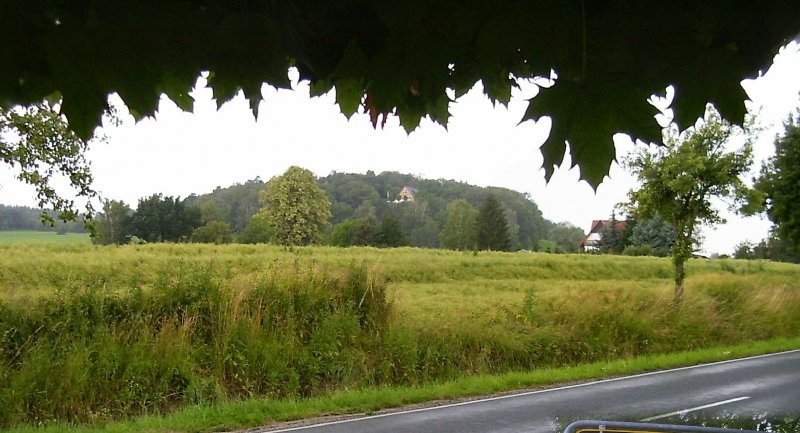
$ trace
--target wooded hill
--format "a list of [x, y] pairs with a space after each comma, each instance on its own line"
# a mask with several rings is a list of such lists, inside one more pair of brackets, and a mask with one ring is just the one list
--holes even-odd
[[[391, 214], [398, 221], [411, 246], [440, 247], [440, 236], [447, 219], [447, 205], [456, 200], [463, 199], [476, 209], [491, 193], [500, 201], [506, 212], [512, 249], [536, 249], [539, 240], [547, 239], [549, 230], [556, 224], [544, 218], [535, 202], [527, 195], [506, 188], [480, 187], [457, 181], [423, 179], [413, 175], [394, 172], [383, 172], [378, 174], [368, 170], [367, 174], [340, 173], [334, 172], [318, 179], [318, 183], [330, 198], [332, 215], [331, 224], [333, 228], [349, 219], [360, 219], [378, 224]], [[246, 228], [252, 217], [259, 209], [259, 194], [267, 185], [259, 178], [225, 188], [218, 188], [209, 194], [188, 196], [185, 201], [187, 205], [194, 205], [202, 208], [206, 220], [218, 218], [228, 223], [235, 232], [240, 233]], [[413, 200], [399, 201], [399, 194], [404, 187], [413, 188], [415, 193]]]

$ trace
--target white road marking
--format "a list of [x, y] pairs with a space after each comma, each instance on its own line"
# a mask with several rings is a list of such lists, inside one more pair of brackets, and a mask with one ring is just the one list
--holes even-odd
[[601, 384], [625, 380], [664, 374], [672, 372], [689, 370], [750, 360], [777, 356], [800, 352], [800, 349], [786, 351], [748, 357], [682, 367], [666, 370], [655, 371], [628, 376], [617, 377], [555, 388], [543, 389], [474, 400], [436, 406], [364, 416], [358, 416], [346, 419], [315, 424], [271, 430], [269, 426], [258, 427], [248, 431], [268, 433], [279, 433], [303, 430], [380, 418], [405, 414], [429, 411], [493, 401], [532, 395]]
[[704, 409], [723, 405], [748, 399], [751, 398], [748, 396], [744, 396], [735, 398], [704, 405], [685, 409], [665, 414], [642, 419], [641, 422], [647, 422], [659, 419], [678, 415], [682, 415], [691, 412]]

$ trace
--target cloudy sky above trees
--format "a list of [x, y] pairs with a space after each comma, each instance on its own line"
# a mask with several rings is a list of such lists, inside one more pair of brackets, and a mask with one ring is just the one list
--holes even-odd
[[[114, 96], [111, 102], [119, 106], [122, 125], [103, 128], [108, 141], [94, 143], [89, 153], [97, 189], [104, 198], [123, 200], [134, 208], [139, 198], [157, 193], [184, 197], [192, 193], [200, 194], [258, 177], [267, 180], [294, 164], [312, 170], [317, 176], [337, 172], [396, 171], [434, 179], [452, 179], [482, 186], [499, 186], [529, 193], [548, 220], [568, 221], [587, 231], [592, 219], [608, 218], [615, 204], [626, 199], [627, 191], [636, 185], [636, 180], [616, 164], [596, 191], [579, 179], [578, 168], [569, 169], [569, 158], [546, 184], [539, 147], [548, 135], [549, 121], [519, 123], [526, 107], [526, 100], [536, 95], [537, 87], [528, 83], [515, 93], [509, 107], [493, 106], [483, 95], [479, 86], [450, 106], [452, 116], [447, 129], [424, 119], [419, 129], [408, 135], [391, 116], [383, 129], [373, 130], [366, 114], [356, 114], [348, 121], [334, 104], [334, 93], [310, 99], [307, 84], [294, 82], [294, 92], [263, 87], [264, 98], [258, 120], [254, 119], [241, 95], [218, 110], [201, 78], [193, 95], [196, 101], [194, 113], [183, 113], [170, 101], [164, 98], [155, 117], [136, 123]], [[763, 159], [772, 155], [774, 135], [782, 130], [782, 123], [800, 104], [800, 47], [795, 43], [783, 49], [772, 67], [760, 79], [743, 82], [752, 100], [750, 111], [757, 114], [762, 130], [755, 146], [754, 175]], [[759, 217], [741, 218], [727, 212], [728, 224], [704, 231], [706, 252], [731, 253], [735, 244], [744, 240], [757, 241], [766, 236], [770, 223]], [[0, 204], [35, 205], [33, 190], [17, 183], [9, 171], [0, 172]], [[616, 135], [617, 157], [623, 158], [635, 145], [627, 136]]]

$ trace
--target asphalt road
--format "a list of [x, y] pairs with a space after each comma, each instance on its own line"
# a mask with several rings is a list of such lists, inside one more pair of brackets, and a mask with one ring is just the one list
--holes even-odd
[[637, 375], [545, 390], [528, 392], [453, 404], [277, 430], [267, 428], [259, 431], [311, 433], [360, 433], [375, 432], [390, 433], [423, 432], [434, 433], [551, 432], [579, 419], [612, 419], [629, 421], [674, 422], [675, 417], [687, 414], [712, 417], [717, 414], [749, 416], [755, 413], [768, 413], [775, 416], [800, 416], [800, 350], [782, 353]]

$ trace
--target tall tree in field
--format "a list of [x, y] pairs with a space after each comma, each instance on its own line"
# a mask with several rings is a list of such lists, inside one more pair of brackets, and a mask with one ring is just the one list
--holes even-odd
[[675, 300], [680, 301], [684, 292], [685, 264], [692, 254], [692, 247], [700, 224], [710, 225], [725, 222], [711, 203], [711, 198], [732, 198], [737, 202], [743, 201], [749, 192], [741, 177], [747, 172], [752, 162], [752, 148], [749, 141], [736, 150], [727, 151], [732, 132], [730, 125], [721, 119], [715, 111], [709, 109], [704, 120], [680, 134], [667, 132], [664, 146], [652, 151], [644, 149], [626, 158], [626, 166], [639, 178], [641, 188], [629, 192], [629, 206], [639, 220], [655, 217], [657, 212], [674, 227], [676, 239], [671, 251], [675, 274]]
[[160, 194], [155, 194], [147, 198], [140, 200], [136, 210], [130, 221], [132, 234], [148, 242], [176, 242], [188, 240], [193, 230], [201, 225], [202, 217], [200, 209], [193, 206], [188, 206], [179, 198], [174, 198], [170, 196], [165, 197]]
[[476, 237], [477, 249], [482, 250], [509, 251], [511, 247], [510, 242], [508, 223], [505, 212], [500, 202], [496, 199], [494, 195], [490, 194], [484, 202], [480, 206], [476, 220]]
[[95, 231], [95, 235], [92, 239], [93, 243], [102, 245], [111, 244], [123, 244], [127, 242], [127, 238], [131, 233], [131, 217], [133, 212], [129, 206], [122, 201], [110, 200], [103, 201], [103, 211], [95, 217], [94, 221]]
[[795, 249], [800, 248], [800, 118], [791, 118], [786, 122], [784, 133], [775, 140], [775, 154], [762, 168], [760, 177], [756, 181], [756, 188], [764, 194], [763, 204], [770, 219], [775, 225], [775, 233], [778, 238], [792, 245]]
[[447, 207], [447, 219], [444, 227], [440, 235], [440, 243], [443, 248], [458, 250], [471, 250], [475, 248], [476, 244], [476, 222], [478, 211], [464, 199], [458, 199], [449, 203]]
[[293, 165], [282, 175], [274, 177], [270, 180], [261, 195], [262, 212], [271, 226], [274, 228], [277, 241], [283, 245], [291, 246], [317, 244], [322, 242], [325, 229], [331, 216], [331, 204], [326, 194], [317, 184], [316, 178], [311, 171]]

